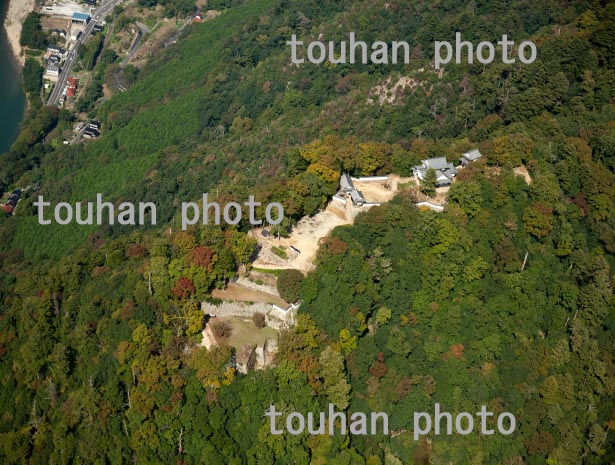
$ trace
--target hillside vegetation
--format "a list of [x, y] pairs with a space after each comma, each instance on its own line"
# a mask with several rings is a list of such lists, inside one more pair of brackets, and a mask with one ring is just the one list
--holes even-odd
[[[73, 121], [68, 112], [33, 106], [11, 151], [0, 157], [0, 191], [28, 186], [14, 216], [0, 218], [0, 413], [0, 461], [7, 464], [92, 463], [415, 465], [423, 464], [596, 465], [615, 463], [615, 296], [615, 7], [607, 2], [495, 1], [388, 2], [256, 0], [214, 3], [223, 13], [214, 20], [188, 26], [175, 45], [155, 54], [129, 90], [86, 108], [103, 123], [101, 139], [87, 144], [66, 146], [56, 142]], [[232, 370], [233, 348], [224, 345], [207, 351], [199, 345], [203, 316], [199, 305], [216, 288], [223, 288], [254, 257], [256, 242], [247, 235], [248, 224], [180, 228], [178, 206], [209, 191], [221, 203], [254, 195], [260, 202], [282, 202], [291, 221], [318, 212], [336, 190], [340, 173], [410, 175], [412, 165], [429, 156], [446, 156], [450, 162], [477, 146], [485, 157], [460, 172], [443, 213], [417, 210], [408, 191], [358, 217], [354, 225], [337, 228], [320, 246], [316, 269], [291, 287], [302, 302], [296, 328], [282, 334], [276, 365], [244, 376]], [[48, 201], [92, 201], [99, 192], [112, 201], [150, 201], [158, 204], [158, 225], [151, 227], [38, 225], [33, 201], [39, 193]], [[408, 40], [413, 58], [409, 65], [291, 65], [287, 41], [293, 33], [301, 40], [343, 40], [350, 30], [366, 42]], [[271, 435], [264, 413], [271, 404], [286, 412], [325, 412], [329, 403], [346, 412], [387, 411], [394, 435]], [[534, 64], [446, 65], [441, 75], [431, 67], [434, 40], [453, 40], [457, 30], [468, 40], [532, 39], [539, 49]], [[453, 435], [412, 439], [412, 412], [432, 412], [437, 401], [449, 412], [509, 411], [517, 417], [517, 430], [511, 436]], [[392, 103], [377, 103], [376, 89], [403, 78], [416, 85], [398, 89]], [[527, 167], [532, 183], [512, 173], [520, 165]], [[118, 57], [103, 54], [95, 74]], [[184, 10], [184, 2], [165, 1], [164, 8]]]

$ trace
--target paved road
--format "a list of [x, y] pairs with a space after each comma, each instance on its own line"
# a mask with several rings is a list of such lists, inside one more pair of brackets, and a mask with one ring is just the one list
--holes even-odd
[[73, 139], [70, 143], [70, 145], [72, 145], [78, 143], [81, 139], [88, 125], [86, 124], [85, 123], [83, 127]]
[[87, 25], [85, 29], [68, 54], [57, 82], [47, 102], [48, 106], [57, 105], [60, 99], [63, 90], [77, 54], [79, 47], [85, 43], [85, 42], [91, 34], [95, 25], [111, 12], [113, 8], [123, 0], [103, 0], [101, 5], [95, 10], [94, 14]]
[[164, 46], [165, 49], [171, 45], [175, 44], [177, 39], [183, 30], [187, 25], [192, 23], [192, 18], [189, 18], [165, 43]]
[[136, 35], [132, 42], [131, 46], [126, 56], [119, 65], [120, 69], [123, 69], [128, 63], [140, 45], [142, 39], [144, 34], [150, 32], [149, 28], [144, 24], [137, 21], [136, 24], [138, 28]]

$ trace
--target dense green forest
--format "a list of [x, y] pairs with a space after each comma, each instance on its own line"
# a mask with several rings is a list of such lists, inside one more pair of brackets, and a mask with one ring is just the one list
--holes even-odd
[[[68, 147], [57, 142], [74, 117], [64, 110], [32, 105], [16, 142], [0, 159], [0, 193], [27, 187], [14, 216], [0, 218], [0, 462], [8, 464], [353, 464], [376, 465], [422, 464], [589, 465], [615, 464], [615, 51], [615, 5], [609, 2], [497, 1], [392, 2], [255, 0], [210, 2], [223, 13], [214, 20], [188, 26], [175, 45], [159, 51], [134, 77], [132, 88], [98, 104], [106, 74], [120, 59], [92, 40], [81, 57], [94, 71], [93, 83], [77, 106], [102, 122], [104, 136], [97, 141]], [[256, 245], [246, 224], [196, 227], [180, 232], [179, 204], [215, 191], [219, 203], [255, 196], [260, 202], [282, 202], [291, 222], [320, 211], [337, 188], [340, 173], [409, 175], [412, 166], [428, 156], [446, 156], [450, 162], [477, 146], [485, 156], [459, 173], [443, 213], [415, 209], [411, 191], [403, 191], [392, 201], [358, 216], [354, 225], [337, 228], [320, 246], [315, 269], [303, 279], [294, 272], [281, 273], [278, 285], [284, 297], [302, 300], [296, 327], [281, 334], [276, 365], [242, 376], [229, 365], [235, 349], [224, 345], [207, 351], [199, 345], [203, 318], [199, 303], [227, 284], [253, 258]], [[153, 201], [158, 205], [158, 225], [149, 229], [120, 226], [38, 225], [33, 201], [39, 193], [52, 202], [92, 201], [99, 192], [112, 201]], [[286, 41], [295, 33], [300, 40], [343, 40], [349, 30], [368, 42], [406, 39], [413, 49], [409, 65], [292, 65]], [[263, 412], [273, 403], [279, 411], [324, 412], [330, 402], [346, 412], [387, 411], [392, 435], [272, 435]], [[441, 74], [432, 68], [434, 39], [454, 41], [455, 30], [471, 41], [497, 41], [503, 34], [537, 43], [538, 59], [531, 64], [447, 65]], [[512, 436], [452, 435], [413, 440], [412, 412], [432, 410], [436, 401], [451, 412], [489, 410], [514, 412], [518, 428]], [[377, 85], [408, 77], [415, 84], [400, 91], [392, 103], [378, 104]], [[145, 8], [160, 2], [169, 16], [191, 14], [190, 1], [141, 2]], [[41, 70], [27, 61], [25, 89], [35, 89]], [[529, 171], [530, 185], [512, 171], [523, 163]], [[29, 37], [38, 35], [38, 17], [28, 18]]]

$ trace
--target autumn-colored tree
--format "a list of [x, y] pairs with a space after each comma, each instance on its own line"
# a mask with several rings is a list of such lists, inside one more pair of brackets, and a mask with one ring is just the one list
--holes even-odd
[[189, 251], [196, 247], [197, 243], [195, 237], [191, 233], [184, 231], [178, 231], [173, 237], [173, 244], [177, 246], [184, 253]]
[[345, 253], [348, 247], [346, 243], [343, 240], [336, 237], [327, 237], [321, 240], [321, 245], [318, 251], [317, 256], [319, 260], [324, 259], [324, 257], [331, 255], [332, 256], [339, 255]]
[[171, 290], [174, 295], [179, 298], [184, 299], [189, 297], [195, 293], [196, 289], [192, 281], [188, 278], [185, 277], [181, 277], [177, 279], [174, 287]]
[[130, 244], [126, 250], [126, 256], [129, 258], [140, 258], [144, 257], [147, 253], [148, 252], [147, 248], [140, 244]]
[[189, 336], [199, 333], [202, 329], [204, 315], [200, 308], [199, 303], [195, 300], [189, 300], [180, 305], [171, 305], [171, 311], [163, 313], [163, 321], [167, 324], [172, 323], [175, 325], [178, 335], [184, 333]]
[[204, 268], [208, 273], [212, 272], [214, 264], [216, 261], [215, 252], [210, 248], [206, 246], [198, 246], [190, 251], [186, 257], [186, 261], [187, 265], [195, 265]]

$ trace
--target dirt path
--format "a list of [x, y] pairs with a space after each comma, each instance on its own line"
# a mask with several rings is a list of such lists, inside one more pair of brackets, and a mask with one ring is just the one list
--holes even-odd
[[212, 332], [211, 328], [207, 325], [202, 332], [203, 338], [201, 344], [203, 346], [208, 350], [213, 346], [218, 344]]

